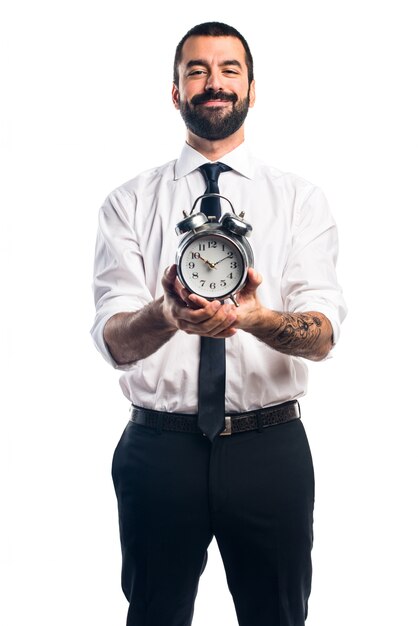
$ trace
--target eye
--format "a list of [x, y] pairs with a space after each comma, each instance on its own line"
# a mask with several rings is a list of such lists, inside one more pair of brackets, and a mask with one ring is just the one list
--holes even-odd
[[188, 74], [188, 76], [199, 76], [204, 74], [207, 72], [203, 69], [194, 69], [196, 70], [191, 70]]
[[235, 76], [239, 76], [240, 74], [240, 72], [238, 68], [234, 67], [226, 67], [223, 69], [223, 73], [227, 75]]

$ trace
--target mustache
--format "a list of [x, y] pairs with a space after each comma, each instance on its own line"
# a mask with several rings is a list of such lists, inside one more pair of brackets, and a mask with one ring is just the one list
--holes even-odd
[[231, 94], [221, 91], [208, 90], [202, 94], [198, 94], [191, 99], [191, 103], [194, 105], [198, 105], [210, 101], [218, 100], [223, 101], [230, 101], [234, 103], [238, 100], [237, 95], [232, 93]]

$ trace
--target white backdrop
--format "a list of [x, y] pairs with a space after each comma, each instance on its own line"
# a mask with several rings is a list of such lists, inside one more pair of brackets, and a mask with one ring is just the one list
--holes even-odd
[[[302, 409], [316, 467], [317, 492], [315, 522], [314, 579], [309, 626], [360, 626], [416, 623], [416, 481], [416, 292], [415, 223], [417, 179], [417, 37], [412, 1], [330, 0], [259, 1], [246, 7], [240, 0], [213, 1], [210, 10], [188, 0], [164, 5], [127, 0], [40, 0], [33, 2], [16, 0], [2, 11], [1, 32], [5, 113], [1, 114], [2, 176], [2, 292], [4, 373], [2, 377], [2, 547], [6, 594], [4, 625], [115, 626], [125, 624], [126, 604], [119, 586], [120, 560], [116, 504], [110, 477], [111, 454], [128, 417], [128, 406], [119, 389], [117, 376], [94, 349], [89, 334], [94, 312], [90, 286], [98, 208], [108, 192], [140, 171], [176, 157], [185, 136], [182, 121], [170, 101], [172, 59], [177, 42], [192, 25], [207, 20], [225, 21], [237, 27], [248, 39], [254, 56], [258, 100], [247, 121], [247, 140], [256, 154], [282, 169], [294, 171], [325, 189], [340, 230], [339, 276], [350, 309], [334, 359], [310, 366], [311, 382]], [[194, 626], [237, 624], [215, 542], [197, 599]]]

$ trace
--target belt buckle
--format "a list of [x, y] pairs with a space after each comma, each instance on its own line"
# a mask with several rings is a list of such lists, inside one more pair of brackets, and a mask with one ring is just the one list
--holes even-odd
[[230, 416], [225, 416], [225, 429], [218, 435], [223, 436], [227, 436], [232, 434], [232, 420]]

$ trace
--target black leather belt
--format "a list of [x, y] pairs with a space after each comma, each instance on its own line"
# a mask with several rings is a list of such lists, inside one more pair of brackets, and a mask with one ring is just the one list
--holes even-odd
[[[295, 400], [278, 405], [244, 413], [231, 413], [225, 417], [225, 430], [220, 433], [220, 436], [229, 435], [254, 430], [261, 430], [267, 427], [285, 423], [301, 417], [299, 403]], [[161, 430], [202, 434], [197, 425], [197, 416], [190, 414], [170, 413], [141, 408], [132, 404], [130, 420], [137, 424]]]

